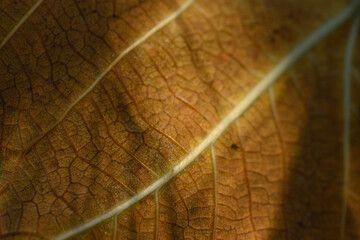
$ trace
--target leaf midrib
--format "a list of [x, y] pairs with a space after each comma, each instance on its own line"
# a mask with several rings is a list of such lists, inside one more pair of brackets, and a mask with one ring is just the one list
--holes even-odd
[[227, 130], [228, 127], [236, 120], [273, 84], [305, 53], [318, 42], [337, 28], [349, 18], [360, 5], [360, 1], [352, 1], [337, 14], [313, 32], [301, 42], [293, 48], [293, 50], [284, 57], [234, 108], [224, 119], [220, 121], [218, 125], [182, 160], [165, 174], [149, 186], [134, 196], [101, 215], [87, 222], [57, 236], [54, 240], [60, 240], [65, 239], [88, 229], [107, 219], [117, 215], [150, 194], [159, 189], [170, 181], [174, 177], [187, 168], [192, 163]]

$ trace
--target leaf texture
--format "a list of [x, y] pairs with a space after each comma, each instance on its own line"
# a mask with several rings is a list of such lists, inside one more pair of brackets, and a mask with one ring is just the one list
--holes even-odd
[[[296, 1], [178, 0], [90, 1], [58, 0], [30, 1], [5, 0], [0, 2], [0, 122], [1, 126], [0, 189], [0, 238], [5, 239], [177, 239], [360, 239], [359, 142], [360, 126], [359, 122], [360, 56], [354, 53], [351, 71], [351, 89], [349, 171], [344, 171], [342, 99], [344, 56], [350, 24], [341, 27], [303, 56], [275, 85], [270, 87], [250, 108], [202, 151], [195, 154], [196, 150], [262, 79], [299, 42], [346, 5], [346, 1]], [[192, 155], [199, 156], [179, 174], [175, 171]], [[166, 179], [160, 187], [151, 187], [161, 179]], [[345, 175], [350, 184], [344, 184]], [[96, 218], [101, 221], [91, 225]]]

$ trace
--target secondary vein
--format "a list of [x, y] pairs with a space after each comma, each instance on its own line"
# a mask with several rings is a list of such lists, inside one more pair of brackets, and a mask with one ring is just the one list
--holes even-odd
[[44, 0], [38, 0], [30, 9], [20, 20], [12, 29], [6, 36], [0, 44], [0, 50], [7, 42], [17, 31], [23, 24], [33, 13], [40, 5], [43, 1]]
[[358, 31], [360, 24], [360, 11], [358, 11], [355, 17], [349, 33], [347, 45], [345, 53], [344, 65], [343, 72], [343, 141], [344, 139], [343, 146], [343, 199], [341, 212], [340, 239], [343, 240], [345, 236], [346, 221], [347, 211], [347, 201], [349, 193], [349, 189], [350, 153], [350, 135], [351, 137], [350, 130], [351, 124], [350, 120], [351, 104], [351, 79], [352, 59], [356, 40]]

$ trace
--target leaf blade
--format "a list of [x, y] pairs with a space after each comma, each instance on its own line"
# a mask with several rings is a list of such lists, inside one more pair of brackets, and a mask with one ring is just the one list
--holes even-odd
[[94, 219], [82, 225], [77, 227], [70, 231], [60, 235], [54, 239], [58, 240], [62, 240], [77, 234], [96, 225], [105, 220], [119, 214], [137, 202], [163, 186], [169, 182], [174, 177], [184, 170], [192, 163], [231, 126], [233, 122], [237, 119], [278, 79], [307, 51], [320, 40], [335, 29], [349, 18], [360, 5], [360, 1], [353, 1], [336, 15], [336, 16], [332, 18], [298, 45], [275, 66], [273, 70], [264, 77], [246, 96], [208, 135], [204, 140], [189, 153], [180, 163], [176, 165], [168, 172], [148, 187], [125, 202], [121, 204], [105, 214]]

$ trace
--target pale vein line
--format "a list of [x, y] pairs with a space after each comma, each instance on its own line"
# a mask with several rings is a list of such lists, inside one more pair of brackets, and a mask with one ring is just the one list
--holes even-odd
[[122, 212], [148, 195], [152, 193], [166, 184], [174, 177], [188, 167], [201, 154], [223, 134], [226, 129], [248, 109], [262, 94], [264, 92], [298, 60], [301, 56], [324, 37], [333, 31], [351, 16], [360, 4], [360, 1], [352, 1], [337, 14], [329, 20], [323, 25], [312, 33], [304, 40], [300, 43], [287, 55], [260, 81], [244, 98], [241, 102], [237, 104], [231, 112], [204, 138], [202, 142], [193, 149], [185, 158], [152, 184], [134, 196], [110, 210], [101, 215], [90, 220], [56, 237], [55, 240], [60, 240], [65, 239], [86, 230], [111, 217]]
[[187, 0], [184, 4], [180, 6], [177, 10], [164, 19], [138, 39], [132, 44], [118, 55], [110, 65], [108, 65], [106, 69], [98, 75], [92, 84], [73, 102], [61, 116], [57, 121], [41, 134], [38, 138], [34, 140], [32, 144], [26, 148], [26, 150], [30, 149], [35, 143], [58, 125], [65, 117], [74, 106], [78, 103], [93, 90], [93, 89], [118, 62], [126, 55], [148, 39], [155, 33], [171, 22], [175, 19], [189, 7], [195, 0]]
[[118, 215], [115, 215], [114, 218], [114, 227], [113, 240], [116, 240], [117, 238], [117, 221]]
[[347, 201], [349, 193], [349, 185], [350, 155], [350, 127], [351, 95], [351, 73], [353, 52], [354, 52], [357, 35], [360, 24], [360, 11], [358, 11], [355, 17], [352, 25], [350, 31], [349, 35], [346, 49], [344, 62], [343, 81], [343, 136], [344, 140], [343, 147], [343, 196], [341, 221], [340, 230], [340, 240], [343, 240], [345, 236], [346, 221], [347, 211]]
[[159, 204], [158, 195], [159, 189], [156, 189], [155, 194], [155, 240], [158, 240], [159, 228]]
[[274, 90], [273, 87], [270, 87], [268, 91], [270, 103], [271, 108], [272, 112], [273, 115], [276, 122], [277, 124], [278, 120], [277, 107], [274, 94]]
[[22, 25], [33, 13], [39, 6], [43, 1], [44, 0], [38, 0], [30, 9], [20, 20], [14, 27], [7, 35], [3, 40], [0, 45], [0, 50], [6, 43], [15, 33]]
[[[287, 200], [285, 196], [286, 192], [286, 184], [285, 184], [288, 179], [287, 174], [287, 160], [286, 156], [287, 156], [286, 146], [280, 131], [280, 122], [278, 114], [277, 106], [274, 94], [274, 90], [273, 87], [270, 87], [268, 93], [272, 112], [274, 119], [275, 126], [277, 130], [279, 138], [281, 143], [281, 147], [284, 155], [282, 159], [283, 159], [283, 184], [282, 182], [283, 188], [283, 199], [284, 203], [283, 214], [284, 221], [286, 234], [286, 239], [290, 239], [289, 235], [287, 218], [286, 209], [287, 204]], [[290, 71], [291, 75], [294, 75], [294, 72], [292, 70]], [[295, 83], [296, 81], [297, 80], [292, 81]]]
[[214, 183], [214, 211], [213, 224], [213, 228], [212, 239], [216, 239], [216, 223], [217, 215], [216, 217], [217, 211], [217, 174], [216, 158], [214, 150], [214, 147], [212, 143], [210, 147], [212, 165], [213, 169]]
[[301, 92], [301, 90], [300, 85], [298, 81], [298, 78], [297, 78], [295, 73], [293, 68], [291, 71], [290, 69], [290, 78], [295, 87], [300, 94]]

